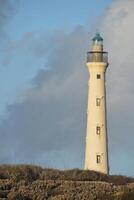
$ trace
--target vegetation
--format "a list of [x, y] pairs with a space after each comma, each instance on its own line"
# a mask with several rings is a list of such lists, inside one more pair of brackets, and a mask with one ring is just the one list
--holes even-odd
[[[5, 199], [14, 200], [43, 200], [47, 199], [58, 200], [65, 200], [63, 199], [71, 200], [80, 199], [85, 200], [87, 199], [92, 200], [96, 199], [101, 200], [134, 200], [134, 179], [132, 178], [121, 176], [107, 176], [103, 174], [97, 172], [91, 171], [85, 171], [77, 169], [60, 171], [61, 170], [48, 169], [44, 169], [38, 166], [22, 165], [10, 166], [12, 165], [0, 165], [0, 199], [7, 200]], [[126, 187], [129, 185], [132, 185], [131, 188]]]
[[62, 180], [81, 181], [101, 181], [115, 184], [116, 185], [125, 185], [125, 184], [134, 182], [134, 178], [127, 177], [123, 176], [119, 176], [115, 175], [108, 176], [104, 174], [102, 174], [98, 172], [93, 171], [76, 169], [70, 170], [66, 170], [60, 171], [62, 170], [48, 169], [44, 169], [40, 167], [36, 166], [26, 165], [1, 165], [0, 168], [0, 179], [8, 179], [12, 180], [16, 182], [24, 180], [29, 182], [37, 180]]

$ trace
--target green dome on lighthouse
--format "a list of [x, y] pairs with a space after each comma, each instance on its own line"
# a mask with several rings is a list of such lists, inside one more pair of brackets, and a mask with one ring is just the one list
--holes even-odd
[[102, 42], [103, 40], [103, 39], [98, 31], [93, 39], [94, 43], [95, 41]]

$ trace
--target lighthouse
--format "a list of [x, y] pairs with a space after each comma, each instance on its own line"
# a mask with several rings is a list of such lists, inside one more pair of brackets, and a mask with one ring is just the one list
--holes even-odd
[[108, 53], [104, 51], [103, 50], [103, 39], [100, 34], [98, 31], [93, 39], [91, 51], [87, 53], [87, 63], [86, 63], [89, 73], [89, 81], [88, 86], [89, 84], [88, 98], [87, 119], [87, 128], [86, 141], [85, 162], [85, 169], [97, 171], [105, 174], [109, 174], [108, 150], [108, 145], [107, 126], [107, 122], [106, 101], [106, 70], [108, 66]]

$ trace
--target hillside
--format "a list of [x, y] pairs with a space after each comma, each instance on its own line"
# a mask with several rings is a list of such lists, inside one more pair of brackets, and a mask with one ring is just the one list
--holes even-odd
[[126, 177], [120, 176], [108, 176], [92, 171], [85, 171], [76, 169], [72, 170], [67, 170], [63, 171], [51, 169], [44, 169], [40, 167], [27, 165], [20, 165], [16, 166], [2, 165], [0, 168], [0, 200], [7, 200], [5, 199], [14, 200], [73, 200], [134, 200], [134, 179]]

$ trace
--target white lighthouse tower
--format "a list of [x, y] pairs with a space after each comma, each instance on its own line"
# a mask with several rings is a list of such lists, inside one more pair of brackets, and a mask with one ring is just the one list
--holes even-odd
[[108, 53], [103, 51], [103, 39], [97, 31], [95, 38], [94, 36], [93, 41], [92, 48], [91, 52], [88, 52], [87, 61], [87, 65], [89, 72], [90, 76], [89, 83], [89, 93], [87, 115], [87, 131], [86, 142], [85, 163], [85, 169], [93, 170], [96, 171], [101, 172], [105, 174], [109, 174], [108, 153], [108, 149], [107, 128], [106, 105], [106, 98], [105, 77], [105, 73], [108, 66]]

